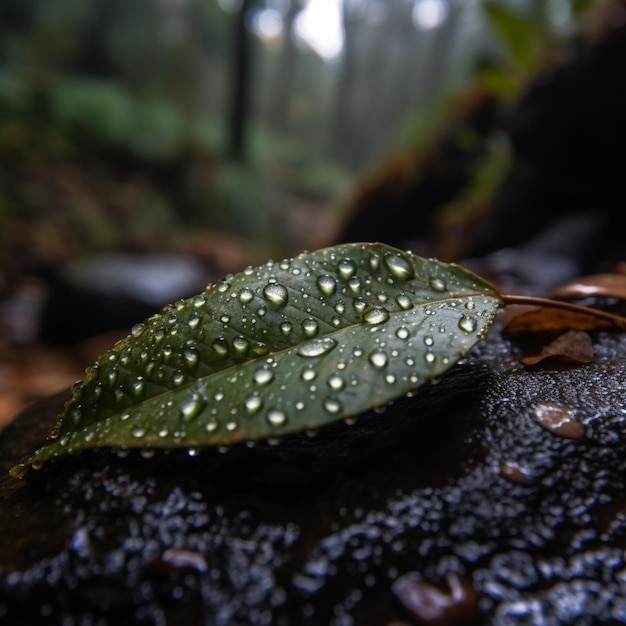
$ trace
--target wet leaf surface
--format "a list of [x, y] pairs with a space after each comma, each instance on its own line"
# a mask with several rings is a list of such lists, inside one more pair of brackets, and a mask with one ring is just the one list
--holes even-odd
[[[45, 444], [25, 464], [38, 468], [46, 460], [92, 447], [143, 448], [146, 455], [155, 448], [197, 448], [276, 438], [295, 432], [309, 430], [377, 408], [440, 376], [464, 356], [486, 333], [501, 302], [495, 288], [465, 269], [427, 259], [380, 244], [347, 244], [246, 270], [227, 277], [195, 297], [181, 301], [133, 328], [131, 335], [118, 343], [87, 369], [85, 380], [74, 387], [73, 394]], [[12, 473], [19, 477], [25, 468], [18, 467]]]
[[[352, 623], [376, 626], [436, 619], [424, 610], [424, 602], [434, 600], [455, 612], [456, 623], [569, 625], [622, 623], [626, 616], [626, 386], [626, 340], [623, 333], [598, 336], [595, 363], [566, 372], [524, 370], [496, 330], [473, 352], [469, 364], [455, 367], [436, 385], [423, 387], [412, 397], [398, 400], [383, 412], [367, 412], [352, 427], [341, 422], [321, 429], [316, 438], [296, 433], [279, 446], [234, 446], [227, 454], [208, 448], [191, 457], [184, 450], [158, 451], [150, 460], [133, 450], [123, 459], [107, 448], [65, 457], [18, 482], [5, 477], [0, 483], [0, 613], [6, 624], [167, 624], [317, 626]], [[0, 470], [4, 473], [49, 430], [64, 399], [60, 396], [31, 407], [0, 435]], [[555, 405], [557, 413], [584, 426], [584, 437], [568, 438], [538, 422], [537, 407]], [[408, 599], [399, 596], [402, 582], [410, 584]]]

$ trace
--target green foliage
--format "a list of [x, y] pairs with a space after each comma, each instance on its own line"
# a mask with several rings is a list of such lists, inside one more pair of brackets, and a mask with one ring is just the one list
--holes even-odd
[[465, 269], [416, 256], [382, 244], [346, 244], [245, 270], [236, 276], [228, 276], [199, 295], [172, 306], [135, 327], [131, 333], [87, 369], [85, 380], [77, 385], [47, 442], [22, 466], [15, 467], [12, 474], [18, 476], [29, 466], [38, 467], [46, 460], [96, 446], [161, 448], [227, 445], [242, 441], [274, 438], [298, 431], [311, 430], [386, 404], [436, 378], [458, 362], [487, 333], [502, 299], [492, 286]]
[[543, 49], [543, 30], [540, 24], [533, 17], [503, 6], [501, 2], [491, 0], [484, 3], [484, 9], [490, 25], [505, 45], [512, 60], [518, 65], [528, 70], [534, 69], [537, 65]]

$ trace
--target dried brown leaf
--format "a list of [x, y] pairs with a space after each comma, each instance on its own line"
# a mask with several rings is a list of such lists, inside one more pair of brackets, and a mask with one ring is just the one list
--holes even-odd
[[546, 307], [537, 310], [525, 312], [511, 319], [502, 330], [508, 336], [514, 338], [555, 336], [568, 330], [589, 331], [593, 330], [608, 329], [614, 327], [614, 323], [609, 320], [591, 314]]
[[598, 274], [581, 277], [555, 290], [552, 294], [554, 298], [573, 299], [580, 299], [588, 297], [608, 297], [626, 300], [626, 274], [616, 273], [610, 274]]
[[520, 359], [522, 363], [528, 366], [538, 366], [557, 369], [590, 363], [593, 359], [593, 348], [591, 340], [588, 334], [582, 331], [568, 331], [557, 338], [542, 349], [540, 354], [532, 356], [526, 356]]

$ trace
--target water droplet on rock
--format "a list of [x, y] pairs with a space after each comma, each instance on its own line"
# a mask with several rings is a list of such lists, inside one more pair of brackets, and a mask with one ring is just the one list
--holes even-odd
[[535, 419], [542, 427], [553, 434], [564, 438], [579, 439], [585, 435], [585, 426], [575, 419], [570, 408], [553, 402], [542, 402], [534, 406]]
[[524, 469], [515, 463], [506, 461], [501, 463], [500, 468], [500, 472], [501, 476], [510, 482], [515, 483], [527, 483], [529, 479], [527, 474]]

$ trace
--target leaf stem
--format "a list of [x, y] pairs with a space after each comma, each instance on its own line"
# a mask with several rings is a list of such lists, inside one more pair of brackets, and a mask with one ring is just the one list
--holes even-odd
[[501, 294], [501, 298], [505, 306], [508, 305], [528, 305], [560, 309], [576, 313], [583, 314], [608, 321], [622, 330], [626, 330], [626, 318], [594, 308], [563, 301], [531, 296], [517, 295]]

